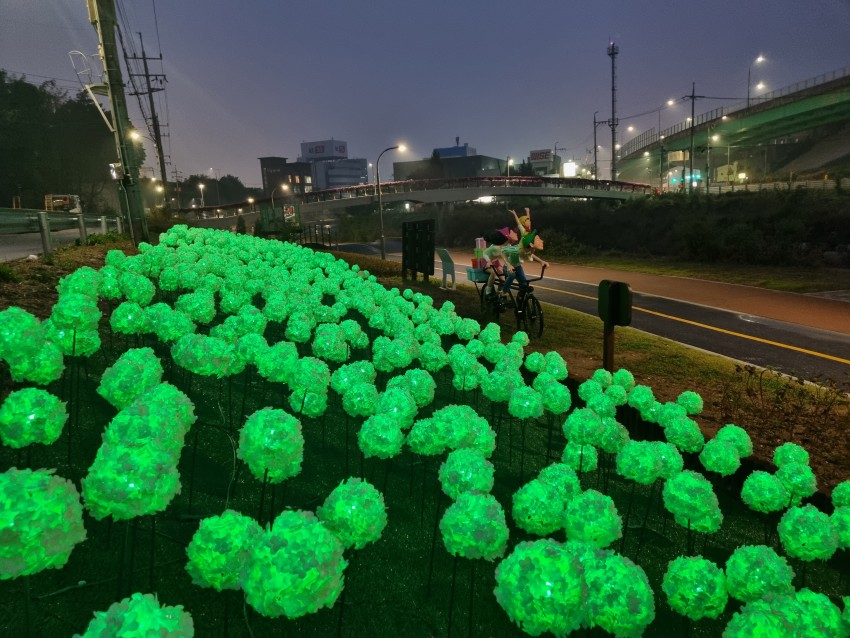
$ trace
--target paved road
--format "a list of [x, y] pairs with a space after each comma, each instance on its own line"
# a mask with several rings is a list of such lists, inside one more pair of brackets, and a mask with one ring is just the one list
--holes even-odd
[[[551, 262], [545, 278], [534, 286], [540, 300], [597, 316], [597, 284], [604, 279], [627, 282], [633, 290], [633, 316], [632, 327], [740, 361], [777, 370], [807, 379], [832, 379], [850, 390], [850, 293], [835, 293], [834, 298], [778, 292], [754, 287], [690, 279], [576, 266]], [[471, 252], [451, 251], [455, 264], [457, 283], [466, 283], [466, 264], [470, 264]], [[388, 241], [388, 257], [400, 261], [400, 246]], [[368, 254], [380, 254], [375, 245], [361, 245], [351, 250]], [[435, 274], [442, 279], [441, 261], [435, 260]], [[528, 274], [537, 274], [530, 266]]]
[[[39, 256], [44, 253], [40, 233], [29, 233], [0, 234], [0, 261], [7, 261], [25, 258], [31, 255]], [[80, 237], [79, 230], [75, 228], [51, 232], [53, 248], [61, 245], [73, 243]], [[89, 233], [101, 232], [99, 223], [91, 223], [86, 225]]]

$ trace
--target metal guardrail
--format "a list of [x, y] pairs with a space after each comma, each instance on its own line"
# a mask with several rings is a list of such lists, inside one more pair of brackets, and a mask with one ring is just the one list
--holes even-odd
[[85, 243], [89, 233], [89, 226], [98, 224], [100, 233], [105, 234], [112, 230], [123, 233], [123, 221], [121, 217], [105, 215], [98, 216], [60, 212], [51, 212], [28, 209], [18, 209], [0, 208], [0, 235], [6, 235], [40, 233], [43, 252], [45, 256], [52, 255], [54, 251], [52, 233], [57, 231], [77, 229], [81, 243]]

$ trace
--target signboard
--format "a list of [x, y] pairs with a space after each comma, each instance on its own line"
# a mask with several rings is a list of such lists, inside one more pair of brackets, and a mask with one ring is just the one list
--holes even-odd
[[288, 221], [292, 220], [295, 216], [295, 208], [292, 206], [285, 206], [283, 209], [284, 221]]
[[552, 157], [552, 149], [545, 149], [543, 150], [536, 150], [530, 151], [529, 157], [530, 161], [550, 161]]
[[335, 139], [301, 143], [301, 159], [305, 161], [320, 159], [340, 158], [345, 159], [348, 157], [347, 146], [347, 142]]

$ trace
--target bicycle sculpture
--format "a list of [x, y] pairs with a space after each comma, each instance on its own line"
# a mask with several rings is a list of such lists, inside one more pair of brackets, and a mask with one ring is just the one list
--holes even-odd
[[492, 266], [481, 269], [467, 268], [468, 279], [474, 283], [479, 296], [481, 313], [487, 317], [491, 317], [494, 322], [499, 322], [501, 314], [508, 309], [513, 309], [517, 324], [517, 329], [525, 331], [531, 339], [542, 336], [544, 325], [544, 318], [542, 306], [534, 293], [534, 288], [530, 284], [543, 278], [547, 266], [543, 265], [539, 276], [527, 278], [529, 284], [523, 284], [516, 280], [512, 282], [505, 295], [499, 295], [497, 291], [501, 288], [506, 276], [505, 272], [495, 272], [496, 282], [493, 294], [486, 294], [486, 285]]

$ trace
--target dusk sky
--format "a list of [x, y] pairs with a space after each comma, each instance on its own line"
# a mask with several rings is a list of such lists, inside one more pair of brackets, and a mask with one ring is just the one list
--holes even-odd
[[[617, 114], [620, 119], [619, 142], [658, 125], [658, 113], [628, 118], [663, 106], [671, 97], [679, 103], [660, 112], [662, 129], [682, 121], [690, 114], [690, 103], [681, 100], [696, 82], [696, 94], [745, 100], [749, 69], [753, 87], [761, 80], [770, 91], [850, 66], [850, 0], [715, 0], [709, 3], [662, 0], [521, 1], [485, 0], [396, 0], [288, 2], [284, 0], [118, 0], [119, 12], [126, 20], [125, 40], [140, 54], [138, 32], [142, 33], [147, 56], [163, 58], [151, 63], [151, 71], [167, 76], [166, 92], [157, 94], [157, 109], [167, 137], [165, 148], [170, 173], [236, 175], [248, 186], [260, 186], [259, 156], [284, 156], [295, 162], [302, 142], [334, 138], [348, 142], [349, 156], [373, 162], [382, 149], [402, 142], [410, 148], [406, 154], [387, 153], [381, 161], [381, 179], [391, 179], [393, 161], [428, 158], [434, 148], [467, 143], [483, 155], [523, 161], [532, 150], [556, 147], [563, 158], [582, 161], [593, 144], [593, 117], [606, 120], [611, 115], [611, 61], [606, 52], [610, 40], [617, 42]], [[97, 53], [97, 40], [83, 0], [0, 0], [0, 68], [37, 84], [52, 79], [72, 96], [81, 88], [68, 52]], [[735, 101], [700, 99], [695, 106], [697, 114]], [[144, 128], [135, 97], [128, 96], [134, 125]], [[610, 150], [610, 129], [598, 127], [598, 143]], [[149, 147], [147, 166], [155, 164]], [[767, 59], [752, 65], [760, 53]]]

